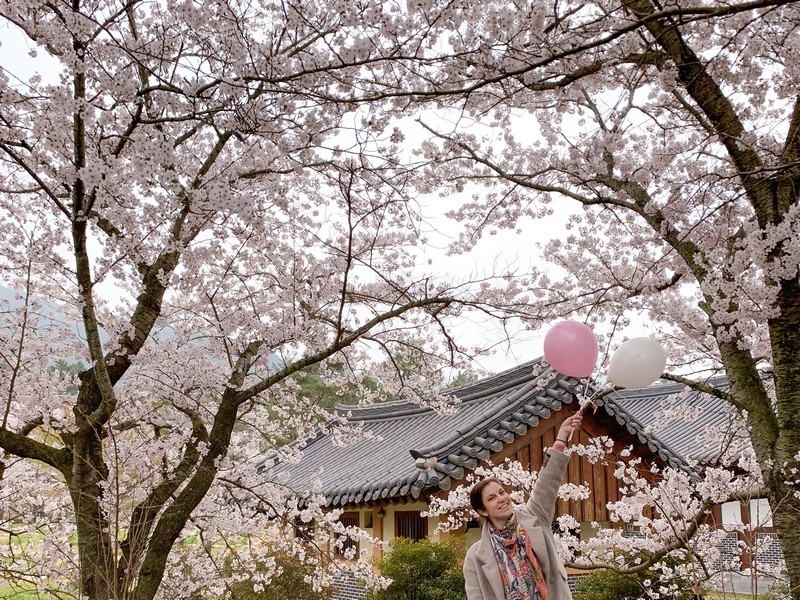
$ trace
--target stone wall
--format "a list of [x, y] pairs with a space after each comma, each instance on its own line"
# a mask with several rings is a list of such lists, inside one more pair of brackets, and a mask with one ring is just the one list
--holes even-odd
[[333, 600], [363, 600], [366, 596], [366, 588], [358, 582], [352, 573], [347, 572], [342, 575], [334, 578], [336, 589], [333, 596]]

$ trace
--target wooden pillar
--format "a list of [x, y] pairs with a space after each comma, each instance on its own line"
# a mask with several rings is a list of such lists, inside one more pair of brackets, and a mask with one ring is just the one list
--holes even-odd
[[743, 499], [740, 503], [741, 520], [744, 526], [741, 533], [738, 534], [738, 541], [744, 542], [745, 550], [741, 555], [742, 568], [745, 569], [752, 567], [753, 559], [755, 536], [753, 530], [753, 526], [750, 511], [750, 502]]
[[[381, 506], [377, 506], [372, 508], [373, 516], [373, 537], [374, 537], [382, 541], [385, 539], [384, 532], [384, 525], [385, 509]], [[382, 551], [379, 545], [375, 544], [373, 547], [373, 558], [380, 559], [382, 555]]]

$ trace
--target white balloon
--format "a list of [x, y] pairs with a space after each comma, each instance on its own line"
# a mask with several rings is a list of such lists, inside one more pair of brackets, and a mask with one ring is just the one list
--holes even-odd
[[625, 388], [642, 388], [648, 386], [659, 378], [663, 372], [666, 365], [666, 354], [660, 344], [651, 338], [644, 337], [630, 338], [620, 346], [610, 360], [607, 376], [609, 381], [615, 386]]

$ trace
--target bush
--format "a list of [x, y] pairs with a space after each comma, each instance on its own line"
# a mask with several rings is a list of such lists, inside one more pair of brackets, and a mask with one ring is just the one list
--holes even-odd
[[[597, 570], [578, 579], [574, 596], [574, 600], [639, 600], [648, 598], [646, 592], [649, 588], [647, 582], [659, 582], [659, 575], [652, 571], [645, 571], [634, 574], [623, 574], [608, 570]], [[671, 600], [689, 600], [693, 597], [689, 590], [670, 596]], [[686, 589], [687, 585], [683, 584], [681, 588]]]
[[770, 586], [766, 594], [758, 597], [764, 600], [791, 600], [791, 590], [789, 584], [782, 581], [778, 581]]
[[600, 570], [581, 577], [576, 583], [576, 591], [574, 595], [574, 600], [635, 600], [642, 597], [644, 588], [637, 575], [625, 575], [606, 570]]
[[443, 542], [433, 542], [426, 539], [415, 541], [403, 538], [396, 538], [390, 542], [390, 549], [377, 564], [383, 576], [392, 578], [392, 584], [384, 590], [370, 592], [366, 600], [466, 600], [466, 596], [462, 565], [465, 552], [464, 540], [460, 538], [452, 538]]

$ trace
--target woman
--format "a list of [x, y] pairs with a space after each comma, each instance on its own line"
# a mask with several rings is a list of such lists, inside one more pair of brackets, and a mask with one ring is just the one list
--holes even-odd
[[501, 483], [492, 477], [474, 485], [470, 493], [471, 506], [484, 520], [480, 540], [468, 550], [463, 566], [468, 600], [572, 600], [565, 569], [559, 558], [551, 526], [554, 516], [558, 490], [569, 460], [568, 456], [563, 453], [574, 430], [580, 427], [582, 416], [580, 411], [565, 420], [560, 427], [553, 447], [549, 449], [530, 498], [525, 507], [514, 508], [510, 497]]

